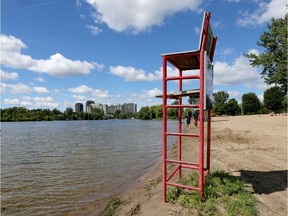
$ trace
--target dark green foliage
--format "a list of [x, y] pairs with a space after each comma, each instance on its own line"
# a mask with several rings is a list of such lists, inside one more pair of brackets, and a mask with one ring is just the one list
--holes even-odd
[[213, 112], [220, 116], [223, 115], [234, 115], [232, 116], [239, 115], [241, 112], [241, 110], [239, 105], [235, 98], [230, 99], [227, 103], [227, 101], [229, 98], [229, 93], [225, 91], [220, 91], [213, 94], [214, 100]]
[[242, 108], [243, 114], [248, 115], [255, 114], [259, 114], [261, 109], [261, 104], [259, 99], [256, 95], [255, 93], [247, 93], [242, 96]]
[[141, 119], [142, 120], [149, 120], [150, 118], [149, 107], [147, 106], [144, 107], [143, 106], [137, 114], [137, 118]]
[[226, 105], [227, 115], [231, 115], [233, 116], [237, 115], [241, 113], [241, 110], [239, 105], [236, 99], [232, 98], [233, 99], [230, 99]]
[[[146, 106], [141, 108], [137, 114], [137, 118], [143, 120], [161, 119], [162, 119], [163, 115], [162, 110], [162, 105], [155, 105], [150, 107]], [[177, 119], [178, 115], [177, 109], [175, 108], [171, 108], [167, 109], [167, 115], [168, 119]]]
[[98, 108], [92, 108], [91, 111], [92, 112], [88, 115], [90, 115], [90, 119], [97, 120], [102, 120], [105, 114], [103, 110]]
[[11, 107], [13, 108], [9, 108], [1, 109], [1, 120], [2, 122], [9, 121], [43, 121], [64, 120], [88, 120], [107, 119], [106, 114], [105, 116], [103, 110], [95, 109], [94, 111], [92, 108], [92, 112], [88, 114], [83, 112], [77, 113], [74, 112], [73, 109], [68, 107], [64, 112], [62, 112], [57, 109], [53, 109], [52, 111], [49, 109], [35, 109], [29, 110], [23, 107]]
[[262, 47], [266, 50], [262, 54], [258, 55], [252, 54], [248, 54], [244, 56], [248, 57], [252, 66], [257, 67], [261, 66], [262, 70], [261, 75], [265, 79], [266, 83], [279, 85], [285, 95], [287, 93], [287, 47], [288, 49], [287, 42], [288, 44], [287, 35], [287, 26], [288, 22], [287, 21], [288, 17], [286, 13], [285, 18], [276, 19], [272, 18], [271, 24], [268, 24], [268, 31], [263, 33], [260, 38], [260, 41], [257, 42], [257, 45]]
[[225, 91], [219, 91], [213, 94], [214, 104], [225, 104], [227, 101], [229, 97], [229, 93]]
[[218, 115], [225, 115], [227, 114], [226, 103], [229, 97], [229, 94], [225, 91], [219, 91], [215, 93], [214, 92], [213, 97], [214, 101], [213, 112], [217, 114]]
[[285, 97], [284, 96], [283, 92], [280, 87], [275, 86], [268, 89], [264, 92], [264, 106], [268, 109], [274, 111], [275, 113], [279, 112], [284, 108], [282, 102], [283, 102]]

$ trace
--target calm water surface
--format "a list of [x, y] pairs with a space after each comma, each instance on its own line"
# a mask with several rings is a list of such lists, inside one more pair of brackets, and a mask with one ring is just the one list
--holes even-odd
[[[158, 161], [162, 153], [162, 121], [120, 120], [109, 120], [107, 121], [66, 121], [2, 123], [1, 142], [1, 200], [2, 204], [1, 215], [83, 215], [96, 214], [100, 209], [100, 202], [124, 190]], [[170, 120], [168, 127], [175, 131], [177, 123]], [[170, 140], [171, 145], [175, 140]]]

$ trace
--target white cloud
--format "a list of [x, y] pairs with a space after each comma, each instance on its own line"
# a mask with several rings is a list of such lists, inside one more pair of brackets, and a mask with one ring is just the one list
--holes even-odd
[[27, 93], [31, 93], [32, 89], [31, 90], [30, 86], [27, 85], [22, 83], [19, 83], [15, 84], [7, 85], [6, 88], [9, 88], [11, 94], [18, 94]]
[[89, 87], [85, 85], [80, 85], [80, 86], [73, 88], [69, 88], [68, 90], [76, 94], [84, 94], [88, 95], [86, 97], [82, 95], [73, 95], [73, 98], [79, 101], [83, 101], [89, 97], [89, 98], [93, 97], [95, 99], [106, 99], [110, 97], [110, 96], [107, 90], [94, 89]]
[[69, 88], [68, 90], [74, 93], [83, 94], [88, 94], [92, 93], [93, 89], [85, 85], [80, 85], [80, 86], [73, 88]]
[[97, 35], [102, 32], [102, 29], [96, 26], [88, 25], [85, 26], [90, 30], [93, 35]]
[[156, 88], [148, 90], [143, 90], [143, 91], [147, 97], [151, 98], [155, 98], [156, 95], [161, 95], [162, 93], [162, 91]]
[[94, 19], [96, 23], [106, 23], [109, 28], [119, 32], [130, 30], [131, 32], [136, 33], [143, 31], [147, 31], [152, 26], [158, 26], [163, 24], [166, 17], [170, 16], [178, 12], [186, 10], [197, 11], [200, 4], [202, 0], [183, 0], [179, 1], [171, 0], [147, 0], [143, 1], [127, 0], [123, 1], [115, 0], [86, 0], [86, 2], [92, 6], [95, 10]]
[[123, 80], [126, 81], [153, 81], [158, 80], [162, 78], [160, 73], [158, 72], [160, 71], [155, 71], [155, 73], [148, 73], [146, 72], [142, 69], [137, 69], [133, 67], [129, 66], [128, 67], [120, 66], [115, 66], [117, 67], [110, 66], [109, 69], [111, 74], [119, 76], [125, 79]]
[[4, 104], [8, 105], [19, 106], [32, 106], [35, 108], [55, 108], [59, 106], [59, 104], [55, 102], [53, 98], [51, 97], [29, 97], [25, 96], [27, 97], [23, 97], [20, 99], [4, 99]]
[[14, 72], [4, 72], [4, 71], [0, 69], [0, 74], [1, 80], [15, 80], [19, 78], [18, 73]]
[[241, 95], [239, 91], [228, 91], [229, 96], [230, 100], [232, 98], [239, 98]]
[[71, 97], [75, 100], [79, 101], [83, 101], [87, 100], [87, 97], [86, 97], [82, 95], [74, 95]]
[[284, 18], [284, 17], [286, 13], [286, 0], [271, 0], [270, 2], [260, 1], [260, 2], [257, 9], [253, 12], [249, 11], [251, 12], [246, 11], [242, 13], [243, 18], [240, 18], [237, 22], [238, 25], [243, 26], [252, 26], [259, 25], [270, 22], [272, 18], [278, 19], [279, 18]]
[[134, 93], [130, 95], [132, 101], [133, 101], [137, 104], [138, 110], [139, 111], [141, 107], [145, 106], [149, 106], [161, 104], [162, 102], [162, 100], [158, 98], [154, 97], [157, 95], [161, 95], [162, 93], [162, 91], [156, 88], [152, 88], [154, 89], [146, 89], [142, 90], [142, 93], [136, 94], [138, 93]]
[[37, 93], [48, 93], [50, 92], [47, 88], [43, 87], [35, 87], [31, 88], [29, 85], [22, 83], [11, 84], [7, 84], [2, 82], [1, 85], [1, 93], [19, 94], [26, 94], [34, 92]]
[[54, 108], [58, 107], [59, 104], [53, 101], [55, 100], [51, 97], [36, 97], [34, 98], [33, 99], [33, 100], [35, 104], [36, 107], [43, 108]]
[[195, 27], [194, 26], [195, 33], [198, 35], [200, 35], [201, 30], [199, 29], [201, 28]]
[[107, 90], [103, 90], [95, 89], [94, 91], [93, 89], [92, 96], [98, 99], [103, 99], [108, 98], [110, 97], [108, 92]]
[[21, 104], [19, 99], [4, 99], [4, 104], [11, 105], [20, 105]]
[[253, 89], [257, 89], [262, 90], [266, 89], [266, 86], [263, 79], [261, 78], [259, 73], [257, 72], [257, 68], [253, 68], [249, 63], [249, 59], [242, 55], [235, 59], [235, 61], [231, 64], [226, 63], [228, 62], [224, 62], [216, 61], [214, 65], [214, 85], [220, 85], [224, 86], [242, 84], [248, 88]]
[[212, 23], [211, 21], [212, 28], [215, 29], [222, 29], [226, 26], [221, 22], [223, 21], [213, 21]]
[[250, 49], [248, 52], [248, 54], [255, 54], [256, 56], [260, 55], [260, 52], [256, 49]]
[[46, 81], [45, 80], [43, 77], [38, 77], [34, 78], [34, 80], [38, 81], [42, 83]]
[[76, 60], [72, 60], [65, 58], [62, 54], [58, 53], [51, 55], [49, 59], [44, 59], [46, 60], [41, 59], [37, 60], [32, 58], [31, 56], [22, 54], [21, 51], [22, 49], [27, 47], [21, 40], [13, 36], [7, 36], [2, 34], [0, 39], [1, 43], [1, 53], [2, 51], [1, 60], [1, 64], [11, 68], [24, 69], [40, 73], [46, 73], [55, 76], [85, 75], [89, 74], [92, 70], [96, 69], [102, 69], [103, 65], [92, 62], [82, 61]]
[[[110, 73], [114, 75], [118, 76], [124, 79], [124, 81], [153, 81], [162, 80], [163, 77], [162, 72], [163, 70], [161, 66], [158, 70], [153, 71], [155, 72], [153, 73], [149, 73], [142, 69], [137, 69], [131, 66], [126, 66], [128, 67], [122, 66], [110, 66], [109, 69]], [[168, 77], [173, 76], [177, 76], [179, 72], [178, 71], [176, 68], [174, 68], [167, 66], [167, 75]], [[187, 71], [183, 72], [186, 73], [186, 72]]]
[[37, 93], [49, 93], [50, 92], [47, 88], [43, 87], [33, 87], [33, 90]]
[[224, 56], [231, 55], [234, 51], [234, 49], [230, 47], [228, 48], [224, 48], [220, 50], [221, 55], [226, 55]]

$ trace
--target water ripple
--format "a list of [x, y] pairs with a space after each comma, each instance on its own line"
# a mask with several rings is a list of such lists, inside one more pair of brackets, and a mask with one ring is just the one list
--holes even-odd
[[[97, 207], [100, 201], [124, 189], [133, 181], [143, 174], [148, 167], [152, 166], [161, 155], [162, 129], [162, 121], [146, 121], [130, 120], [124, 121], [110, 120], [108, 121], [79, 121], [2, 123], [1, 140], [2, 147], [1, 172], [2, 215], [64, 215], [68, 214], [86, 215]], [[176, 122], [170, 121], [169, 128], [176, 128]], [[170, 140], [171, 145], [174, 140]]]

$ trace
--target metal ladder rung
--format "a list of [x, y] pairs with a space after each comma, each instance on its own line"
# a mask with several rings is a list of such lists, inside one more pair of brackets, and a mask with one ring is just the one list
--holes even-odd
[[166, 131], [166, 135], [171, 136], [183, 136], [192, 137], [199, 138], [200, 137], [199, 134], [195, 134], [183, 133], [167, 132]]

